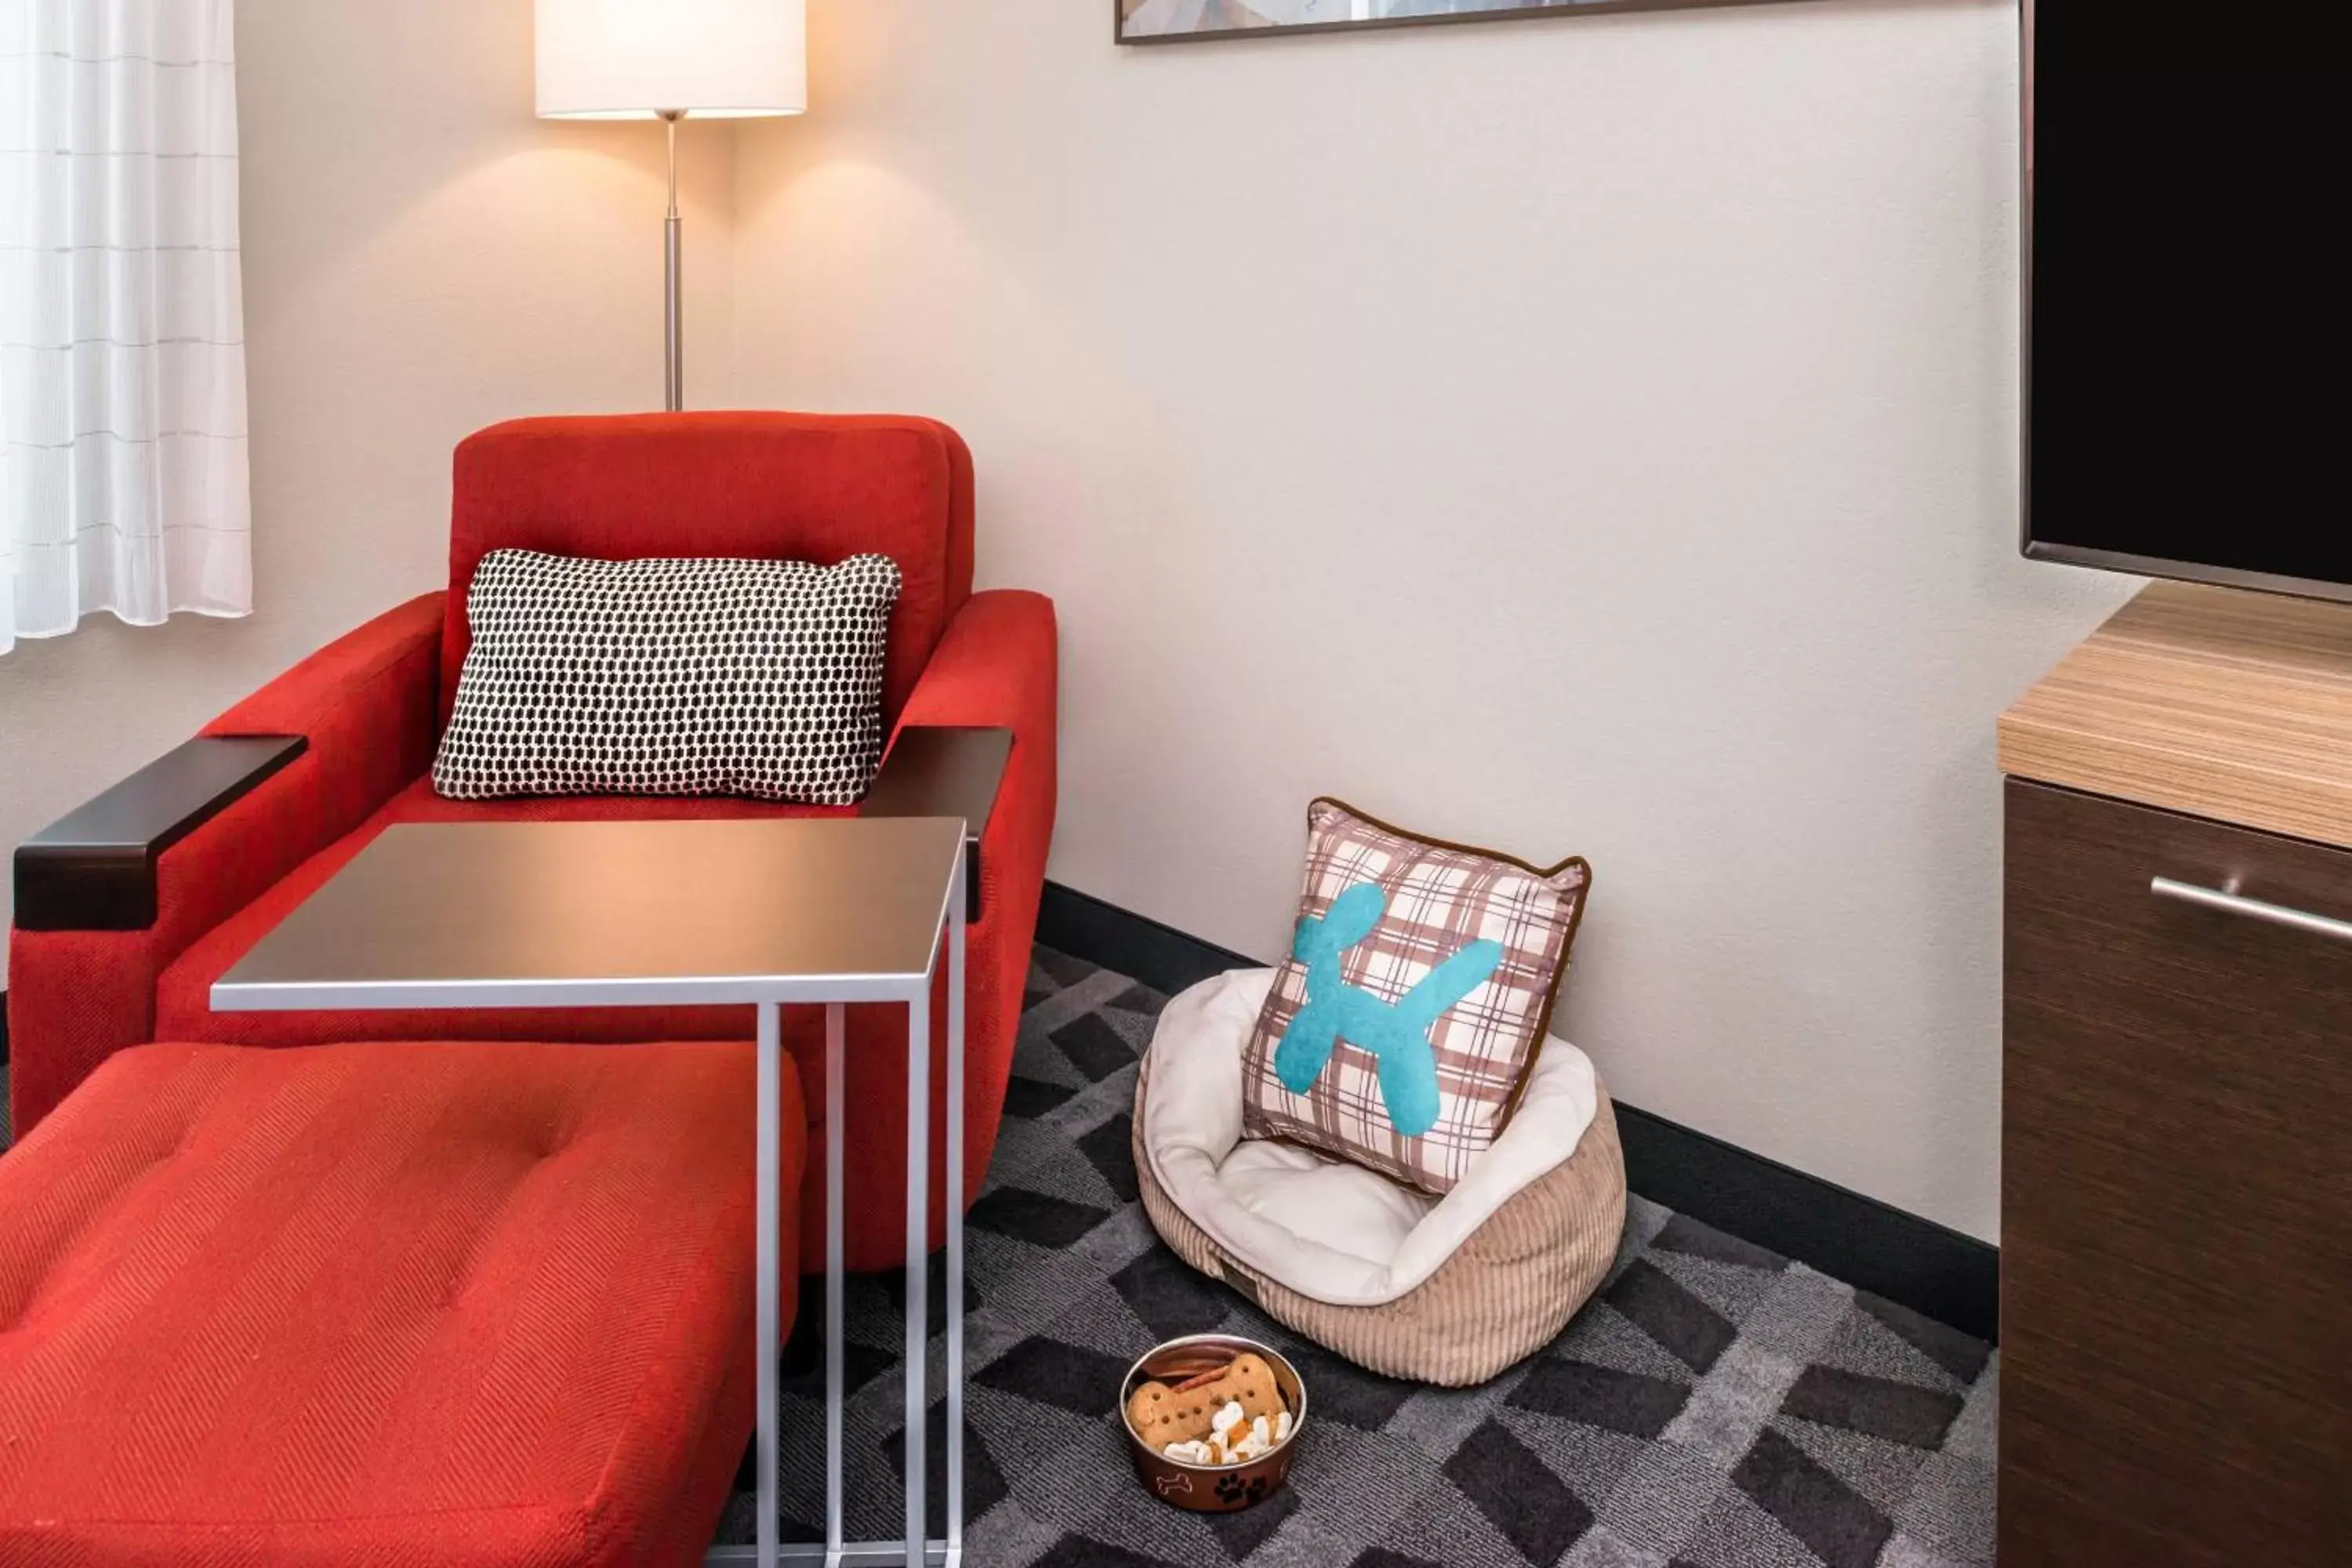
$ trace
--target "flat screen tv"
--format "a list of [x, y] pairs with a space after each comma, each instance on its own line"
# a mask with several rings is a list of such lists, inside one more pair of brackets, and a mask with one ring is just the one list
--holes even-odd
[[2352, 275], [2342, 232], [2347, 217], [2342, 7], [2306, 1], [2026, 0], [2027, 388], [2024, 552], [2034, 558], [2352, 601], [2352, 511], [2346, 503], [2349, 396], [2344, 306]]

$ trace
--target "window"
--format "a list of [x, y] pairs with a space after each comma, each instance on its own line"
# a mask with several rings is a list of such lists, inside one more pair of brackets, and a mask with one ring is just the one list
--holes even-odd
[[249, 504], [237, 205], [237, 150], [232, 0], [0, 0], [0, 654], [19, 637], [62, 634], [95, 610], [146, 626], [180, 611], [236, 616], [250, 610]]

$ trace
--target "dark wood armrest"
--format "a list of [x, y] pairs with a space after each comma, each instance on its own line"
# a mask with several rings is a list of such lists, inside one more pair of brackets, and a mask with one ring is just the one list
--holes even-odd
[[15, 924], [26, 931], [135, 931], [152, 928], [157, 917], [156, 866], [160, 855], [302, 754], [309, 742], [300, 736], [205, 737], [192, 740], [106, 791], [16, 847], [14, 862]]
[[900, 731], [857, 814], [864, 817], [959, 816], [965, 822], [967, 918], [977, 921], [981, 913], [980, 845], [1012, 751], [1013, 731], [1005, 728], [908, 726]]

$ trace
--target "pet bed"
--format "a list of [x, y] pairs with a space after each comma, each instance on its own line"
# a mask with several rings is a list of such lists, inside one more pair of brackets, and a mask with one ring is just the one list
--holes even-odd
[[1347, 1359], [1379, 1373], [1445, 1386], [1480, 1384], [1552, 1341], [1605, 1277], [1618, 1248], [1626, 1209], [1622, 1161], [1612, 1105], [1588, 1058], [1561, 1039], [1546, 1041], [1507, 1126], [1443, 1199], [1288, 1142], [1243, 1138], [1243, 1052], [1274, 982], [1274, 970], [1239, 970], [1214, 977], [1173, 998], [1162, 1015], [1138, 1084], [1134, 1140], [1142, 1200], [1158, 1232], [1192, 1268], [1231, 1284], [1277, 1321]]

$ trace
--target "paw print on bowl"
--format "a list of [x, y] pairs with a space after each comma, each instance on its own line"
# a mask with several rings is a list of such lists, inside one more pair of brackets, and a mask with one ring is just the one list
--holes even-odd
[[[1170, 1505], [1195, 1511], [1228, 1512], [1252, 1507], [1286, 1485], [1297, 1436], [1306, 1423], [1306, 1391], [1295, 1367], [1276, 1350], [1237, 1336], [1202, 1334], [1170, 1341], [1138, 1360], [1122, 1384], [1118, 1421], [1125, 1432], [1139, 1477], [1147, 1489]], [[1252, 1440], [1240, 1455], [1226, 1452], [1243, 1445], [1227, 1441], [1176, 1441], [1155, 1446], [1139, 1427], [1139, 1421], [1162, 1437], [1167, 1411], [1155, 1408], [1150, 1398], [1154, 1392], [1185, 1404], [1184, 1416], [1203, 1415], [1182, 1398], [1189, 1387], [1203, 1403], [1218, 1373], [1231, 1373], [1245, 1355], [1264, 1363], [1255, 1371], [1270, 1375], [1275, 1386], [1263, 1399], [1259, 1386], [1223, 1391], [1238, 1400], [1255, 1400], [1262, 1415], [1247, 1422]], [[1225, 1429], [1210, 1428], [1214, 1440], [1244, 1430], [1242, 1405], [1215, 1410]]]

